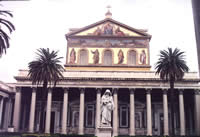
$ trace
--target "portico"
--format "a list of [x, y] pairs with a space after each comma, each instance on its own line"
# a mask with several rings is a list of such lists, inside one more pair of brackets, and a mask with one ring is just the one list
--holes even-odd
[[[144, 78], [143, 81], [137, 82], [137, 79], [133, 80], [131, 86], [130, 84], [128, 89], [118, 75], [114, 80], [110, 79], [111, 83], [118, 83], [118, 86], [114, 85], [109, 85], [109, 83], [104, 80], [100, 80], [96, 77], [96, 82], [98, 85], [92, 85], [93, 80], [85, 78], [83, 81], [81, 79], [77, 78], [67, 82], [59, 82], [55, 89], [49, 88], [46, 100], [47, 106], [45, 109], [47, 122], [45, 124], [45, 132], [48, 133], [52, 132], [51, 130], [52, 122], [54, 123], [53, 128], [53, 133], [61, 133], [68, 134], [72, 133], [83, 134], [94, 134], [98, 133], [100, 114], [100, 99], [105, 90], [110, 88], [113, 94], [115, 109], [113, 113], [113, 134], [118, 135], [128, 134], [131, 135], [145, 134], [150, 135], [160, 134], [169, 135], [170, 131], [169, 125], [170, 123], [168, 99], [169, 99], [169, 90], [168, 86], [160, 88], [160, 83], [158, 82], [157, 86], [152, 80], [153, 76], [156, 79], [153, 73], [148, 73], [148, 77], [152, 74], [152, 78]], [[184, 135], [190, 133], [193, 128], [193, 124], [183, 121], [183, 119], [188, 119], [188, 121], [194, 118], [193, 112], [185, 118], [186, 117], [185, 113], [186, 105], [184, 99], [184, 93], [195, 98], [196, 94], [196, 90], [190, 89], [186, 87], [187, 83], [183, 84], [181, 82], [176, 85], [180, 88], [175, 89], [177, 100], [174, 104], [180, 109], [176, 113], [176, 117], [177, 133]], [[42, 91], [36, 91], [36, 88], [31, 88], [28, 90], [32, 91], [29, 96], [30, 100], [30, 111], [26, 117], [29, 117], [29, 129], [26, 131], [32, 132], [37, 131], [40, 124], [36, 122], [40, 119], [39, 105], [40, 100], [36, 100], [37, 96]], [[17, 88], [18, 90], [15, 103], [20, 107], [21, 97], [27, 88], [23, 88], [21, 84], [21, 88]], [[186, 81], [190, 81], [191, 77], [195, 75], [189, 73], [185, 77]], [[80, 80], [83, 86], [74, 85], [76, 80]], [[112, 72], [103, 72], [104, 77]], [[27, 87], [32, 84], [27, 81]], [[53, 96], [59, 92], [59, 96], [57, 97]], [[126, 72], [120, 72], [125, 76], [126, 76]], [[148, 83], [148, 87], [145, 87], [144, 83]], [[50, 115], [55, 112], [54, 118]], [[18, 112], [15, 109], [16, 118]], [[79, 73], [77, 72], [65, 72], [68, 73]], [[22, 80], [23, 76], [17, 78]], [[19, 123], [15, 122], [15, 124], [20, 126]], [[185, 128], [187, 123], [188, 129]], [[24, 70], [22, 74], [26, 74]], [[119, 78], [120, 84], [117, 82]], [[196, 102], [188, 102], [192, 104]], [[19, 118], [14, 120], [19, 121]], [[57, 124], [54, 120], [57, 119]], [[125, 79], [124, 82], [128, 83]], [[82, 75], [81, 71], [79, 75]]]
[[14, 97], [14, 89], [13, 87], [6, 84], [0, 81], [0, 131], [7, 131], [8, 128], [11, 127], [13, 121], [12, 116], [13, 111]]

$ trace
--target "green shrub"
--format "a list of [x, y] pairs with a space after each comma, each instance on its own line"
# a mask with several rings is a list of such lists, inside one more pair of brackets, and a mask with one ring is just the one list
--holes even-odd
[[0, 132], [0, 137], [21, 137], [21, 133], [15, 132]]

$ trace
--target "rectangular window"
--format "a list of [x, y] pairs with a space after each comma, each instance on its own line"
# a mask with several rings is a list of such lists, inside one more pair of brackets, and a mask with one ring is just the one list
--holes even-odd
[[86, 127], [94, 127], [95, 115], [95, 109], [94, 105], [87, 105], [86, 112]]
[[120, 127], [128, 127], [128, 107], [125, 105], [121, 105], [120, 108]]
[[141, 113], [140, 112], [136, 112], [135, 115], [135, 128], [141, 128]]

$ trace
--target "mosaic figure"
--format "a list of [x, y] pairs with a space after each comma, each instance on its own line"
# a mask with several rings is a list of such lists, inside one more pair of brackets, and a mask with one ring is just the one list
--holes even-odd
[[98, 64], [99, 62], [99, 52], [97, 48], [95, 51], [91, 51], [93, 54], [93, 62], [94, 64]]
[[118, 64], [122, 64], [124, 60], [123, 50], [122, 52], [121, 48], [118, 53]]
[[146, 64], [146, 54], [144, 50], [142, 50], [142, 53], [140, 55], [140, 60], [141, 64]]
[[124, 32], [121, 31], [119, 27], [115, 30], [115, 35], [120, 36], [125, 36]]
[[73, 48], [70, 53], [70, 62], [68, 63], [73, 64], [74, 64], [76, 60], [76, 53], [74, 49], [75, 48]]
[[114, 26], [110, 25], [110, 23], [107, 23], [104, 27], [104, 35], [113, 35], [113, 27]]
[[99, 36], [103, 33], [102, 32], [100, 28], [101, 27], [97, 27], [97, 28], [94, 32], [93, 34]]

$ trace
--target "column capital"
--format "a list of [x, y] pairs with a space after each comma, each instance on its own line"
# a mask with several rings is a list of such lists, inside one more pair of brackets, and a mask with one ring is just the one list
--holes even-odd
[[168, 91], [168, 88], [162, 88], [162, 91]]
[[178, 89], [179, 93], [179, 94], [183, 94], [184, 89]]
[[4, 96], [0, 96], [0, 99], [4, 99], [5, 97]]
[[96, 88], [96, 92], [99, 93], [101, 93], [102, 89], [103, 88]]
[[195, 89], [194, 92], [195, 95], [200, 95], [200, 89]]
[[53, 88], [48, 87], [47, 90], [48, 88], [48, 92], [52, 92], [53, 90]]
[[147, 94], [151, 94], [152, 89], [151, 88], [147, 88], [145, 89]]
[[36, 92], [37, 90], [37, 88], [36, 87], [32, 87], [32, 92]]
[[129, 88], [129, 90], [133, 90], [133, 91], [137, 89], [135, 88]]
[[136, 89], [134, 88], [129, 88], [130, 93], [133, 94], [134, 93]]
[[114, 88], [112, 89], [113, 93], [117, 93], [118, 92], [118, 88]]
[[169, 89], [163, 88], [162, 89], [163, 94], [167, 94], [168, 90]]
[[85, 92], [85, 88], [79, 88], [80, 92], [80, 93], [84, 93]]
[[16, 87], [16, 92], [21, 92], [21, 87]]
[[69, 91], [69, 88], [65, 87], [63, 89], [65, 94], [66, 93]]

